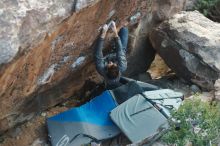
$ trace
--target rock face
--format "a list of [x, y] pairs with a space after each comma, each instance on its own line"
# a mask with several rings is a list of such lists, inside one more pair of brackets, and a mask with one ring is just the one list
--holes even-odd
[[146, 16], [145, 14], [140, 22], [140, 24], [135, 28], [137, 29], [131, 29], [130, 36], [130, 45], [128, 50], [130, 50], [128, 57], [128, 68], [126, 72], [126, 76], [135, 76], [138, 74], [142, 73], [146, 73], [147, 69], [149, 68], [155, 57], [155, 53], [156, 53], [151, 44], [149, 38], [149, 34], [153, 27], [157, 25], [161, 22], [167, 19], [175, 14], [180, 11], [184, 9], [185, 5], [185, 0], [180, 1], [172, 0], [153, 0], [155, 1], [150, 0], [152, 1], [147, 1], [145, 5], [146, 11]]
[[[184, 1], [168, 0], [161, 1], [143, 0], [87, 0], [41, 0], [35, 1], [29, 0], [25, 1], [17, 0], [2, 0], [0, 4], [0, 70], [0, 134], [9, 129], [32, 118], [36, 114], [67, 99], [72, 96], [76, 96], [86, 80], [100, 81], [101, 79], [95, 70], [93, 59], [93, 45], [99, 33], [98, 28], [111, 19], [119, 20], [118, 25], [121, 25], [121, 22], [134, 14], [138, 11], [144, 15], [148, 14], [137, 28], [133, 31], [136, 36], [135, 42], [131, 50], [133, 58], [137, 58], [138, 54], [145, 49], [145, 41], [151, 28], [170, 16], [183, 8]], [[138, 69], [149, 65], [143, 64]], [[134, 52], [134, 47], [139, 50]], [[139, 42], [142, 46], [138, 46]]]
[[[128, 1], [124, 0], [106, 1], [67, 1], [43, 1], [2, 1], [0, 5], [2, 7], [0, 24], [2, 29], [0, 40], [1, 42], [1, 55], [0, 85], [0, 133], [8, 129], [33, 117], [33, 115], [64, 100], [69, 97], [76, 94], [87, 79], [97, 77], [92, 60], [92, 56], [93, 50], [92, 45], [99, 33], [97, 29], [112, 17], [116, 17], [124, 19], [133, 13], [137, 9], [141, 10], [140, 1]], [[87, 7], [80, 10], [81, 7]]]
[[161, 24], [160, 26], [153, 30], [150, 36], [150, 39], [154, 47], [160, 55], [165, 61], [171, 69], [175, 71], [179, 76], [185, 78], [185, 79], [194, 83], [205, 89], [213, 89], [215, 80], [219, 79], [220, 67], [220, 24], [214, 22], [208, 19], [198, 12], [194, 11], [195, 12], [182, 12], [173, 16], [173, 18]]
[[1, 26], [0, 35], [0, 65], [8, 62], [12, 60], [19, 50], [22, 51], [33, 47], [37, 44], [44, 40], [47, 34], [53, 31], [54, 27], [60, 23], [65, 19], [70, 16], [73, 11], [79, 10], [91, 4], [91, 2], [95, 3], [95, 0], [83, 0], [79, 1], [73, 0], [65, 0], [61, 1], [57, 0], [54, 1], [50, 0], [39, 0], [35, 1], [31, 0], [26, 1], [14, 0], [4, 0], [0, 2], [0, 28]]

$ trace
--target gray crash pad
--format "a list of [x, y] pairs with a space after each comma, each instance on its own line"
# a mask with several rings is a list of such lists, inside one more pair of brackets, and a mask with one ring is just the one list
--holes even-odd
[[146, 86], [142, 81], [141, 85], [140, 82], [130, 82], [130, 83], [119, 88], [128, 89], [133, 89], [133, 91], [129, 90], [126, 92], [117, 89], [112, 91], [111, 92], [115, 99], [121, 103], [119, 106], [112, 110], [110, 116], [113, 121], [128, 138], [132, 143], [138, 143], [143, 141], [169, 128], [167, 118], [170, 117], [170, 111], [178, 108], [182, 102], [183, 98], [183, 94], [169, 89], [164, 89], [149, 91], [143, 90], [142, 86]]

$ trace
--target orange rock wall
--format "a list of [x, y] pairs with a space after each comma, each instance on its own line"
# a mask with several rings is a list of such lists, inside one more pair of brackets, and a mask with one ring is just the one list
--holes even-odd
[[34, 114], [39, 112], [62, 101], [62, 100], [75, 94], [82, 86], [85, 80], [97, 75], [95, 71], [92, 59], [93, 48], [91, 47], [99, 33], [98, 28], [109, 20], [111, 11], [115, 12], [112, 18], [116, 18], [122, 20], [129, 17], [137, 9], [142, 10], [141, 5], [146, 4], [146, 1], [140, 0], [108, 0], [106, 1], [101, 1], [92, 6], [85, 8], [78, 12], [73, 13], [72, 16], [64, 21], [51, 32], [47, 34], [43, 41], [34, 47], [28, 50], [22, 50], [17, 55], [10, 63], [1, 67], [0, 76], [0, 122], [0, 131], [4, 131], [17, 124], [25, 121], [31, 118]]
[[[123, 21], [133, 15], [138, 11], [142, 13], [143, 16], [139, 26], [130, 32], [134, 39], [130, 45], [130, 57], [128, 54], [129, 67], [129, 71], [133, 69], [136, 70], [133, 66], [140, 68], [141, 66], [136, 63], [145, 59], [146, 56], [138, 57], [147, 46], [145, 47], [148, 35], [152, 28], [182, 9], [185, 1], [171, 0], [113, 0], [101, 0], [91, 5], [73, 13], [72, 15], [54, 27], [51, 32], [48, 32], [40, 38], [38, 44], [34, 43], [38, 40], [33, 40], [33, 47], [27, 49], [21, 47], [15, 58], [8, 63], [0, 66], [0, 134], [8, 129], [13, 127], [20, 123], [30, 120], [33, 116], [73, 96], [79, 95], [77, 93], [82, 87], [86, 80], [92, 80], [96, 82], [102, 80], [95, 70], [93, 58], [94, 43], [99, 33], [98, 30], [101, 26], [111, 20], [116, 20], [118, 26], [120, 26]], [[33, 32], [38, 31], [31, 28]], [[22, 24], [25, 26], [30, 26], [27, 24]], [[143, 67], [149, 66], [149, 63]], [[134, 73], [132, 70], [130, 74]]]

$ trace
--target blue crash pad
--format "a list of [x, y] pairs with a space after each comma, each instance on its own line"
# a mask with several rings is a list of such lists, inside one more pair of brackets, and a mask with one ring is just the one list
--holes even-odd
[[96, 140], [101, 140], [110, 138], [116, 136], [120, 132], [113, 122], [111, 120], [109, 115], [110, 111], [116, 107], [117, 105], [109, 91], [104, 91], [101, 95], [96, 97], [89, 102], [79, 107], [76, 107], [69, 110], [47, 119], [47, 123], [52, 145], [57, 145], [65, 143], [67, 144], [64, 146], [74, 146], [74, 145], [78, 146], [82, 144], [88, 143], [95, 139]]

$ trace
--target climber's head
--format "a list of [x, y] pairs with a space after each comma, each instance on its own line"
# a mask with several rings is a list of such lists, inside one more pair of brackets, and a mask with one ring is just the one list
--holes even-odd
[[110, 79], [116, 79], [119, 75], [119, 69], [117, 64], [110, 61], [107, 65], [106, 67], [107, 71], [107, 77]]

